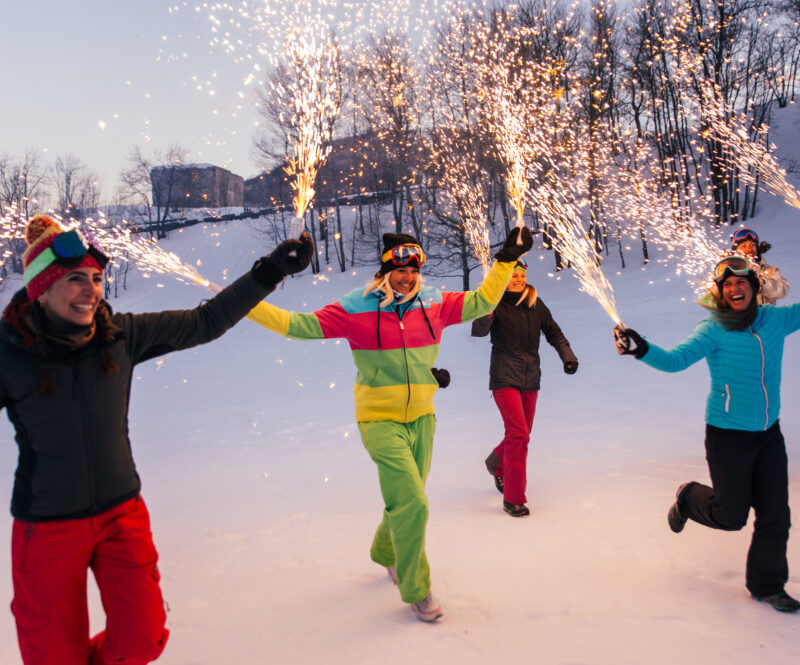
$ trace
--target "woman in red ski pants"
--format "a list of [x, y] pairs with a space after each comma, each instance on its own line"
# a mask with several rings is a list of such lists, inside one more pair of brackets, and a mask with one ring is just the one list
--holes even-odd
[[527, 263], [519, 259], [501, 301], [493, 313], [473, 322], [472, 335], [481, 337], [491, 333], [492, 349], [490, 367], [490, 387], [504, 423], [504, 438], [486, 459], [485, 463], [503, 497], [503, 509], [514, 518], [530, 515], [526, 494], [526, 469], [528, 445], [535, 412], [541, 376], [539, 352], [540, 335], [544, 333], [545, 339], [557, 350], [567, 374], [574, 374], [578, 367], [578, 361], [566, 338], [532, 285], [526, 283]]

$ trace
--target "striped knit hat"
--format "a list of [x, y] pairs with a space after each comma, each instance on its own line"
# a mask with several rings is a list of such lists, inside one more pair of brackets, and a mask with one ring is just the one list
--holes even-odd
[[[52, 245], [57, 235], [67, 230], [49, 216], [43, 215], [36, 215], [27, 223], [25, 237], [28, 246], [23, 255], [23, 267], [27, 268], [43, 251]], [[51, 285], [61, 277], [71, 271], [81, 267], [94, 267], [102, 272], [103, 268], [92, 253], [88, 252], [80, 263], [68, 267], [61, 265], [56, 261], [47, 266], [27, 283], [26, 290], [30, 301], [34, 301]]]

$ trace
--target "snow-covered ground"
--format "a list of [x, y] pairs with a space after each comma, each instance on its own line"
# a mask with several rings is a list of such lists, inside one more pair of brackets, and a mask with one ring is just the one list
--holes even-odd
[[[782, 615], [752, 600], [744, 587], [744, 563], [752, 525], [737, 533], [715, 532], [692, 523], [678, 536], [668, 529], [665, 515], [680, 481], [708, 479], [703, 450], [703, 412], [709, 377], [704, 362], [676, 376], [663, 374], [614, 353], [610, 320], [598, 304], [579, 290], [572, 275], [548, 276], [553, 257], [537, 246], [531, 253], [529, 276], [572, 344], [581, 364], [577, 375], [565, 376], [555, 353], [543, 342], [543, 382], [528, 461], [530, 518], [508, 517], [482, 461], [502, 435], [501, 421], [488, 391], [489, 340], [469, 338], [469, 325], [446, 331], [439, 364], [452, 372], [452, 386], [436, 395], [438, 428], [428, 490], [430, 504], [427, 549], [432, 568], [433, 588], [444, 604], [445, 617], [433, 626], [417, 622], [382, 569], [369, 561], [368, 549], [382, 509], [375, 468], [359, 441], [352, 402], [353, 365], [346, 342], [289, 342], [245, 320], [213, 344], [145, 363], [136, 372], [130, 413], [131, 437], [159, 551], [171, 638], [160, 663], [171, 665], [291, 663], [481, 663], [525, 662], [601, 665], [627, 663], [795, 663], [800, 642], [800, 615]], [[631, 250], [631, 265], [618, 275], [614, 257], [606, 266], [623, 321], [664, 346], [681, 341], [704, 315], [686, 281], [660, 265], [638, 266]], [[262, 237], [245, 221], [174, 232], [164, 245], [188, 262], [202, 259], [201, 274], [220, 283], [246, 270], [265, 245]], [[763, 211], [752, 225], [774, 247], [767, 257], [796, 287], [789, 304], [800, 294], [800, 247], [797, 210], [764, 195]], [[792, 506], [800, 512], [800, 334], [787, 340], [784, 364], [782, 428], [788, 442]], [[309, 312], [366, 281], [373, 271], [365, 268], [344, 274], [304, 275], [290, 280], [268, 300], [282, 306]], [[207, 293], [168, 277], [147, 280], [135, 273], [136, 287], [112, 303], [117, 310], [141, 311], [195, 306]], [[11, 427], [4, 417], [0, 424], [0, 498], [9, 499], [17, 456]], [[20, 664], [11, 612], [0, 612], [0, 665]], [[800, 542], [796, 534], [789, 541], [790, 594], [800, 597]], [[0, 549], [0, 599], [12, 599], [8, 540]], [[91, 602], [93, 629], [102, 625], [102, 609], [94, 591]], [[5, 510], [0, 531], [10, 534], [11, 519]]]

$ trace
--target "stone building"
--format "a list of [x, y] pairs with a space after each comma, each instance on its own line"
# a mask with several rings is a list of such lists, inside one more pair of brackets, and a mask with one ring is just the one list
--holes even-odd
[[[327, 201], [381, 191], [384, 187], [385, 172], [391, 169], [390, 161], [376, 136], [361, 136], [336, 139], [329, 144], [331, 149], [325, 163], [320, 169], [315, 184], [315, 201]], [[291, 206], [294, 193], [285, 170], [286, 162], [270, 170], [244, 181], [244, 207], [252, 209]]]
[[160, 207], [181, 208], [207, 208], [242, 207], [244, 203], [244, 182], [243, 178], [223, 168], [208, 164], [182, 164], [173, 166], [159, 166], [152, 169], [150, 174], [153, 198], [153, 204]]

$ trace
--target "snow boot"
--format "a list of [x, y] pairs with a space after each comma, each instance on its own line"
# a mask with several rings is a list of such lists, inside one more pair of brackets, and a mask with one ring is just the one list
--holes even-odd
[[433, 597], [430, 592], [426, 597], [419, 601], [411, 604], [411, 608], [420, 620], [426, 622], [432, 622], [443, 616], [441, 604]]
[[485, 460], [485, 464], [487, 469], [494, 479], [495, 486], [502, 495], [503, 490], [504, 485], [502, 477], [501, 477], [496, 474], [497, 469], [500, 463], [499, 455], [493, 450]]
[[668, 523], [671, 530], [675, 533], [680, 533], [683, 529], [688, 518], [681, 510], [680, 506], [681, 496], [684, 491], [690, 483], [687, 482], [680, 485], [676, 493], [676, 500], [670, 508], [668, 512]]
[[514, 504], [504, 501], [503, 500], [503, 505], [504, 511], [513, 517], [519, 517], [528, 516], [530, 512], [529, 508], [523, 504]]
[[775, 610], [783, 612], [794, 612], [800, 609], [800, 603], [785, 592], [785, 590], [782, 590], [778, 593], [766, 596], [753, 596], [757, 601], [769, 603]]

